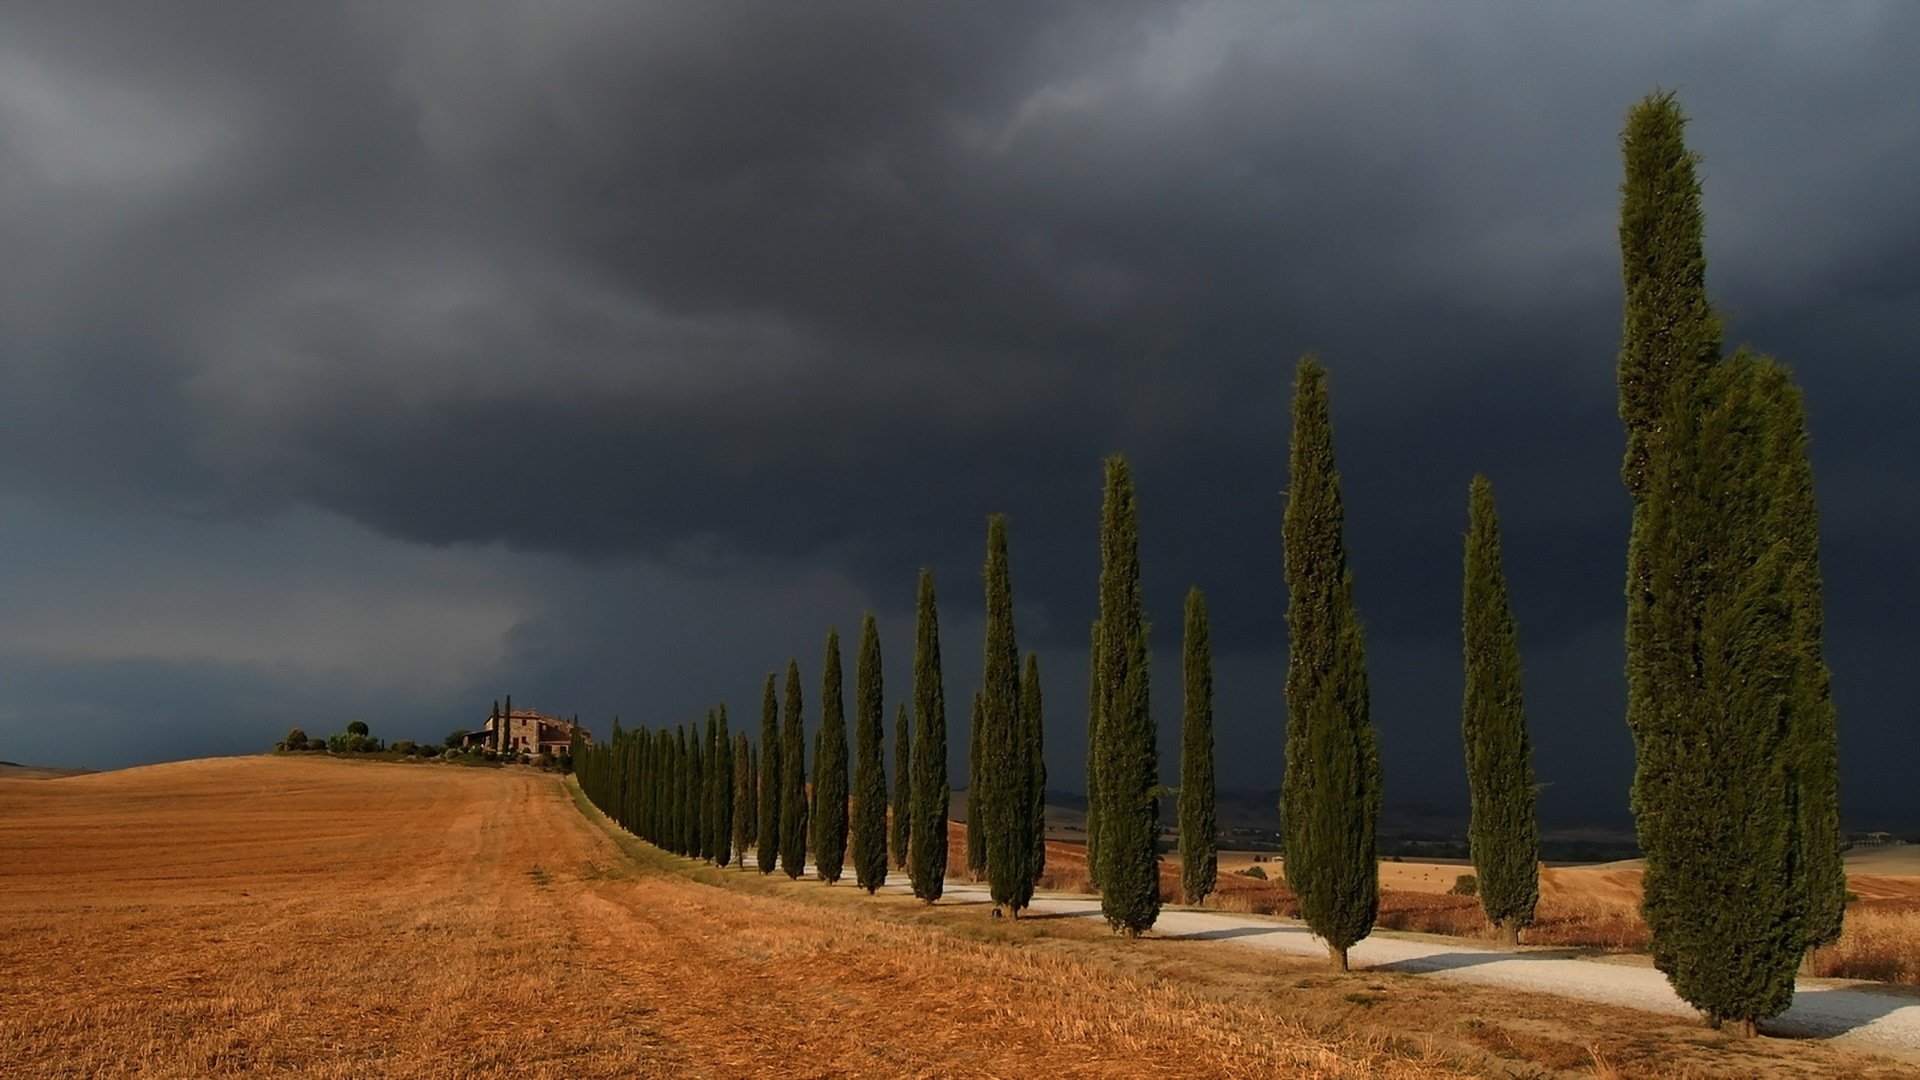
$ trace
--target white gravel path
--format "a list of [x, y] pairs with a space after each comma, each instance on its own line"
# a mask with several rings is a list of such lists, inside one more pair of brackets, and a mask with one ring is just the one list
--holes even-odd
[[[1349, 950], [1351, 968], [1429, 975], [1681, 1016], [1699, 1015], [1674, 994], [1664, 975], [1649, 966], [1580, 957], [1551, 948], [1508, 950], [1451, 939], [1443, 940], [1378, 932]], [[1920, 994], [1838, 980], [1802, 978], [1791, 1010], [1761, 1027], [1764, 1034], [1828, 1038], [1920, 1064]], [[1296, 921], [1282, 918], [1166, 907], [1152, 932], [1161, 937], [1229, 942], [1238, 946], [1325, 958], [1325, 946]], [[1036, 914], [1100, 919], [1098, 898], [1068, 894], [1039, 894], [1031, 907]], [[985, 886], [948, 881], [942, 901], [989, 902]], [[910, 892], [903, 874], [890, 874], [886, 891]]]

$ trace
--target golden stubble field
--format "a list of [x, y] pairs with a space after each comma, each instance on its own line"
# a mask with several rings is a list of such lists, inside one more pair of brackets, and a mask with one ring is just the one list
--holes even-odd
[[1903, 1068], [1828, 1045], [1757, 1040], [1744, 1046], [1665, 1018], [1401, 976], [1333, 975], [1317, 964], [1188, 941], [1123, 942], [1076, 921], [989, 922], [978, 907], [939, 905], [694, 866], [618, 836], [581, 811], [560, 779], [528, 771], [264, 757], [196, 761], [66, 779], [0, 782], [0, 1077], [290, 1075], [325, 1077], [904, 1076], [1452, 1076], [1903, 1075]]

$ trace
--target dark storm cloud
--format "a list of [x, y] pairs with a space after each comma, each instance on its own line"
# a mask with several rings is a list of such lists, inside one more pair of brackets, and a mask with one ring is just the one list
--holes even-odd
[[[1894, 780], [1871, 736], [1908, 740], [1920, 703], [1877, 658], [1914, 637], [1916, 510], [1903, 498], [1920, 469], [1910, 425], [1920, 217], [1907, 195], [1920, 168], [1919, 12], [1906, 5], [1643, 7], [1156, 5], [649, 5], [583, 2], [102, 9], [71, 4], [0, 16], [0, 485], [36, 500], [252, 521], [315, 505], [406, 543], [510, 548], [609, 565], [637, 559], [724, 593], [776, 566], [847, 575], [846, 601], [904, 616], [915, 566], [936, 564], [954, 604], [972, 604], [983, 513], [1011, 513], [1024, 635], [1047, 649], [1067, 704], [1091, 607], [1100, 456], [1126, 450], [1140, 478], [1148, 594], [1168, 658], [1186, 584], [1210, 589], [1220, 648], [1242, 659], [1222, 685], [1225, 743], [1242, 764], [1277, 757], [1274, 661], [1283, 645], [1278, 548], [1290, 366], [1309, 347], [1328, 359], [1359, 595], [1376, 649], [1376, 705], [1393, 782], [1455, 757], [1457, 580], [1466, 480], [1490, 472], [1501, 502], [1545, 774], [1567, 807], [1618, 807], [1630, 754], [1619, 728], [1619, 603], [1626, 519], [1612, 378], [1619, 301], [1613, 231], [1620, 116], [1655, 84], [1679, 87], [1705, 160], [1713, 278], [1731, 333], [1793, 363], [1807, 389], [1825, 517], [1829, 613], [1854, 791], [1884, 792]], [[555, 687], [586, 684], [623, 648], [615, 609], [534, 618], [508, 649]], [[715, 623], [697, 635], [704, 653], [801, 648]], [[1265, 787], [1276, 769], [1243, 764], [1226, 782]], [[781, 624], [849, 618], [808, 612], [799, 592]], [[708, 692], [663, 670], [674, 701]]]

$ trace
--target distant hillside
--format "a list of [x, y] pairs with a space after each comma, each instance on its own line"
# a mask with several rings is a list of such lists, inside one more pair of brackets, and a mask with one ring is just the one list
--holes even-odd
[[80, 768], [60, 768], [31, 766], [9, 761], [0, 761], [0, 779], [28, 780], [33, 779], [52, 779], [92, 773], [96, 770]]

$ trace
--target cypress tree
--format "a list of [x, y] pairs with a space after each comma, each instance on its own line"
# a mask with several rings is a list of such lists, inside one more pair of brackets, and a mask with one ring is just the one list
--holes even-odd
[[806, 779], [803, 704], [797, 661], [790, 660], [786, 677], [780, 753], [782, 770], [780, 867], [791, 879], [798, 879], [804, 871], [808, 834], [808, 800]]
[[1794, 806], [1799, 850], [1796, 867], [1805, 950], [1834, 943], [1840, 937], [1847, 889], [1842, 853], [1844, 846], [1839, 817], [1837, 736], [1830, 673], [1824, 659], [1822, 583], [1818, 562], [1818, 520], [1801, 393], [1778, 366], [1769, 369], [1769, 402], [1781, 435], [1779, 511], [1783, 534], [1791, 559], [1787, 588], [1793, 608], [1792, 643], [1793, 670], [1789, 694], [1790, 729], [1793, 735]]
[[931, 905], [943, 895], [948, 849], [947, 817], [950, 792], [947, 775], [946, 722], [934, 577], [930, 569], [921, 569], [917, 597], [914, 699], [916, 730], [912, 748], [913, 764], [912, 794], [915, 808], [909, 842], [911, 878], [916, 897]]
[[1182, 735], [1181, 779], [1178, 806], [1183, 893], [1188, 904], [1200, 904], [1216, 888], [1218, 872], [1213, 709], [1213, 684], [1209, 618], [1204, 594], [1194, 586], [1186, 598], [1183, 649], [1184, 693]]
[[569, 730], [568, 772], [577, 772], [581, 756], [584, 751], [584, 744], [580, 733], [581, 729], [576, 714]]
[[1023, 908], [1030, 905], [1033, 893], [1045, 871], [1046, 863], [1046, 794], [1047, 774], [1044, 758], [1044, 717], [1038, 659], [1036, 653], [1028, 652], [1020, 691], [1022, 737], [1025, 744], [1029, 774], [1030, 868], [1024, 883], [1024, 893], [1017, 898], [1017, 905]]
[[780, 757], [781, 745], [774, 675], [770, 673], [765, 681], [758, 776], [756, 864], [762, 874], [771, 874], [776, 867], [780, 846], [784, 778]]
[[[747, 811], [747, 826], [745, 832], [749, 846], [756, 846], [760, 835], [760, 800], [761, 780], [760, 749], [749, 741], [746, 753], [748, 776], [748, 793], [745, 803]], [[744, 740], [748, 738], [744, 732], [739, 737]], [[744, 869], [744, 849], [742, 855], [742, 865]]]
[[829, 884], [837, 883], [843, 873], [849, 832], [848, 801], [848, 750], [843, 693], [843, 673], [837, 629], [830, 629], [823, 672], [821, 725], [817, 733], [817, 750], [813, 777], [812, 846], [817, 877]]
[[[1651, 505], [1673, 496], [1652, 486], [1650, 478], [1669, 439], [1665, 419], [1677, 397], [1686, 410], [1700, 382], [1719, 358], [1722, 333], [1705, 288], [1704, 220], [1696, 156], [1684, 144], [1685, 119], [1672, 93], [1654, 93], [1631, 108], [1621, 138], [1624, 170], [1619, 231], [1624, 299], [1622, 342], [1618, 361], [1619, 409], [1626, 433], [1622, 477], [1634, 505], [1628, 555], [1626, 633], [1627, 722], [1642, 769], [1648, 756], [1660, 754], [1644, 734], [1664, 708], [1655, 666], [1664, 644], [1656, 640], [1650, 620], [1656, 580], [1648, 546]], [[1637, 784], [1633, 810], [1643, 852], [1663, 845], [1667, 817], [1689, 809], [1656, 797], [1652, 787], [1643, 799]]]
[[981, 788], [982, 763], [981, 740], [983, 726], [981, 694], [977, 691], [973, 694], [970, 718], [969, 782], [966, 791], [966, 819], [964, 824], [965, 858], [969, 878], [976, 882], [985, 877], [988, 841], [984, 830], [987, 800]]
[[1157, 734], [1149, 706], [1148, 629], [1141, 598], [1136, 504], [1128, 463], [1117, 454], [1107, 460], [1101, 528], [1099, 688], [1097, 769], [1100, 789], [1099, 845], [1102, 909], [1110, 925], [1132, 937], [1154, 925], [1160, 909], [1157, 839], [1159, 828]]
[[[1839, 936], [1845, 888], [1837, 807], [1837, 759], [1830, 679], [1822, 654], [1817, 522], [1800, 395], [1784, 368], [1744, 351], [1718, 363], [1721, 331], [1706, 294], [1701, 191], [1674, 96], [1656, 93], [1631, 109], [1622, 139], [1624, 165], [1620, 233], [1625, 304], [1619, 372], [1627, 451], [1623, 476], [1635, 502], [1628, 576], [1628, 723], [1636, 742], [1635, 819], [1648, 864], [1642, 912], [1654, 936], [1651, 952], [1680, 995], [1719, 1025], [1731, 1023], [1744, 1030], [1787, 1007], [1794, 987], [1786, 959]], [[1703, 855], [1697, 846], [1732, 839]]]
[[731, 755], [731, 795], [733, 802], [731, 814], [732, 823], [731, 836], [732, 861], [740, 868], [745, 869], [745, 852], [756, 836], [755, 809], [757, 794], [751, 748], [746, 734], [742, 732], [734, 734]]
[[713, 816], [709, 831], [712, 858], [716, 866], [725, 867], [731, 861], [735, 833], [734, 814], [735, 801], [734, 788], [736, 773], [733, 742], [729, 734], [725, 706], [723, 702], [717, 709], [717, 726], [712, 737], [714, 750], [709, 787]]
[[644, 729], [632, 736], [619, 753], [620, 766], [634, 781], [628, 785], [628, 799], [621, 809], [624, 827], [637, 834], [645, 827], [643, 821], [647, 792], [643, 773], [647, 744]]
[[1651, 954], [1678, 993], [1717, 1026], [1732, 1024], [1750, 1035], [1754, 1023], [1788, 1007], [1805, 942], [1794, 870], [1800, 849], [1795, 797], [1796, 733], [1790, 720], [1796, 660], [1792, 653], [1795, 607], [1789, 588], [1796, 559], [1781, 540], [1785, 505], [1776, 464], [1791, 436], [1771, 402], [1770, 380], [1784, 377], [1769, 361], [1743, 352], [1711, 368], [1690, 394], [1676, 394], [1665, 418], [1664, 445], [1651, 461], [1640, 548], [1655, 582], [1644, 623], [1653, 650], [1647, 672], [1659, 708], [1640, 720], [1634, 809], [1655, 808], [1656, 832], [1641, 829], [1646, 866], [1642, 912], [1652, 933]]
[[1324, 367], [1310, 354], [1300, 360], [1295, 385], [1288, 496], [1283, 522], [1288, 634], [1286, 757], [1281, 807], [1285, 878], [1311, 931], [1326, 943], [1335, 966], [1346, 971], [1348, 948], [1369, 934], [1378, 910], [1379, 891], [1376, 828], [1382, 797], [1376, 737], [1371, 724], [1362, 630], [1352, 599], [1352, 581], [1342, 538], [1344, 511], [1335, 464]]
[[687, 825], [682, 853], [692, 858], [702, 858], [706, 851], [704, 830], [707, 805], [705, 797], [706, 763], [702, 747], [703, 737], [699, 723], [695, 721], [692, 726], [687, 758], [686, 783], [683, 796]]
[[499, 702], [496, 698], [492, 705], [489, 716], [489, 749], [498, 752], [504, 728], [504, 724], [500, 721], [500, 709]]
[[692, 827], [687, 810], [688, 773], [691, 760], [684, 725], [676, 725], [675, 743], [673, 752], [671, 813], [673, 824], [670, 831], [668, 849], [678, 854], [686, 854]]
[[501, 748], [503, 752], [511, 749], [510, 736], [512, 725], [512, 699], [509, 693], [505, 698], [505, 704], [502, 716]]
[[984, 860], [991, 900], [1017, 918], [1019, 910], [1029, 902], [1033, 890], [1032, 765], [1028, 758], [1029, 746], [1020, 700], [1021, 658], [1016, 639], [1005, 518], [994, 514], [988, 521], [987, 557], [983, 573], [985, 584], [986, 636], [978, 720], [981, 730], [976, 739], [983, 765], [972, 782], [985, 798], [974, 803], [985, 807], [981, 832], [985, 842]]
[[1476, 476], [1471, 483], [1463, 578], [1463, 629], [1465, 682], [1462, 729], [1471, 798], [1469, 838], [1481, 905], [1505, 944], [1517, 944], [1520, 929], [1531, 924], [1539, 896], [1538, 869], [1539, 853], [1530, 742], [1524, 717], [1517, 634], [1503, 569], [1499, 531], [1491, 485], [1484, 476]]
[[864, 618], [856, 670], [855, 755], [852, 796], [851, 846], [856, 882], [871, 894], [885, 882], [888, 865], [887, 793], [884, 760], [885, 722], [881, 647], [875, 619], [870, 612]]
[[1099, 754], [1102, 746], [1098, 720], [1102, 700], [1101, 683], [1101, 647], [1100, 624], [1096, 619], [1092, 624], [1090, 637], [1087, 721], [1086, 807], [1084, 821], [1086, 859], [1090, 884], [1096, 893], [1102, 891], [1104, 878], [1099, 841], [1099, 823], [1101, 806]]
[[908, 867], [912, 815], [911, 736], [906, 704], [903, 700], [898, 707], [895, 725], [894, 782], [890, 842], [893, 866], [899, 870]]
[[654, 834], [650, 841], [660, 848], [672, 850], [675, 818], [672, 805], [674, 786], [675, 751], [672, 733], [664, 729], [652, 735], [654, 744], [652, 775], [647, 787], [653, 808]]

